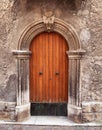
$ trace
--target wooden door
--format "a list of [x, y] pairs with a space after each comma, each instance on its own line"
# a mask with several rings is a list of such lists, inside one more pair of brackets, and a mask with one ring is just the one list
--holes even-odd
[[68, 58], [66, 54], [67, 49], [68, 51], [68, 46], [65, 39], [59, 34], [54, 32], [49, 33], [45, 33], [45, 32], [40, 34], [35, 37], [31, 44], [30, 49], [32, 53], [30, 61], [30, 101], [36, 103], [61, 103], [68, 102]]

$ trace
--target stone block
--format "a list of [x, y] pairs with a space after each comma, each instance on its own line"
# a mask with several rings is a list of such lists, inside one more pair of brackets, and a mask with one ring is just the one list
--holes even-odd
[[73, 105], [68, 105], [68, 118], [73, 121], [77, 123], [82, 123], [82, 117], [81, 119], [82, 114], [81, 116], [82, 112], [82, 111], [80, 107], [77, 107]]
[[95, 121], [97, 122], [101, 122], [102, 124], [102, 113], [95, 113]]
[[82, 112], [83, 112], [82, 116], [83, 122], [87, 122], [96, 121], [102, 121], [102, 103], [100, 102], [83, 102], [82, 105]]
[[91, 105], [92, 112], [102, 112], [102, 103], [100, 102], [96, 103]]
[[83, 113], [82, 116], [82, 122], [90, 122], [94, 121], [94, 114], [92, 113]]
[[23, 121], [29, 119], [30, 115], [30, 104], [25, 104], [27, 105], [17, 106], [16, 109], [16, 121]]
[[9, 112], [5, 111], [7, 112], [1, 111], [0, 112], [0, 120], [9, 121], [15, 121], [15, 111]]
[[0, 102], [0, 120], [11, 121], [15, 121], [15, 102]]
[[91, 113], [98, 112], [102, 112], [102, 103], [100, 102], [83, 102], [82, 105], [82, 112], [85, 113]]
[[90, 113], [91, 111], [91, 107], [90, 103], [82, 103], [82, 112], [85, 113]]
[[14, 102], [0, 102], [0, 111], [14, 111], [15, 109], [15, 107], [16, 103]]

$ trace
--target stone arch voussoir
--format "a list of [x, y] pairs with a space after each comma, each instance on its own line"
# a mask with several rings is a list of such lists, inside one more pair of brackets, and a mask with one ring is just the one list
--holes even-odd
[[[64, 22], [63, 21], [56, 18], [55, 19], [53, 25], [53, 29], [50, 31], [54, 31], [60, 33], [66, 40], [68, 44], [69, 48], [69, 50], [75, 50], [80, 49], [80, 44], [77, 34], [75, 32], [74, 28], [70, 25]], [[29, 50], [29, 45], [34, 37], [40, 33], [46, 31], [47, 31], [45, 25], [43, 21], [43, 19], [40, 20], [29, 25], [24, 31], [21, 37], [20, 38], [18, 46], [18, 50]]]

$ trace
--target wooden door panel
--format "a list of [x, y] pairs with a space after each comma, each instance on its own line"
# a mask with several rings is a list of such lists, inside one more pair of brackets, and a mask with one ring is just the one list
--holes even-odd
[[67, 102], [68, 100], [68, 59], [66, 53], [66, 52], [68, 49], [67, 43], [66, 42], [64, 38], [60, 35], [56, 33], [42, 33], [35, 37], [31, 44], [30, 49], [32, 51], [32, 55], [30, 61], [30, 98], [31, 102], [40, 102], [44, 103], [49, 102], [47, 103], [63, 102]]

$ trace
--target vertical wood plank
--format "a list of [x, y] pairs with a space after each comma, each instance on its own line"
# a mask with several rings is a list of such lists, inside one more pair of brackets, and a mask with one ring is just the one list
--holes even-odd
[[49, 92], [50, 90], [49, 94], [50, 92], [50, 97], [49, 101], [52, 102], [54, 101], [53, 92], [54, 94], [53, 87], [54, 89], [53, 84], [54, 79], [53, 74], [53, 56], [52, 51], [53, 53], [52, 49], [53, 51], [53, 33], [49, 34], [49, 60], [50, 58], [49, 65], [49, 70], [47, 71], [51, 72], [49, 74], [49, 82], [50, 88]]
[[[40, 75], [38, 75], [39, 69], [39, 59], [37, 57], [38, 53], [37, 49], [38, 51], [39, 44], [39, 40], [36, 36], [36, 41], [34, 43], [34, 48], [35, 48], [34, 51], [35, 51], [34, 54], [35, 56], [33, 57], [37, 59], [35, 60], [34, 58], [33, 60], [35, 67], [33, 68], [32, 69], [33, 72], [35, 72], [35, 74], [34, 76], [33, 74], [34, 78], [32, 81], [34, 85], [33, 87], [35, 88], [35, 93], [33, 95], [33, 101], [35, 99], [36, 102], [38, 99], [39, 92], [38, 91], [37, 86], [39, 86], [39, 80], [38, 76]], [[35, 84], [34, 82], [35, 80]], [[36, 46], [37, 47], [35, 47], [35, 46]]]
[[45, 101], [47, 101], [48, 103], [50, 93], [49, 92], [49, 69], [48, 71], [49, 63], [49, 59], [48, 61], [49, 57], [49, 47], [48, 40], [49, 36], [48, 38], [48, 34], [47, 32], [45, 39], [46, 37], [46, 54], [45, 52], [46, 58], [46, 63], [45, 61], [46, 66], [45, 71], [46, 69], [46, 82], [45, 80], [46, 84], [46, 88], [45, 90], [46, 92], [45, 91], [46, 95], [45, 93], [46, 97]]
[[64, 38], [64, 43], [66, 43], [65, 45], [65, 49], [66, 51], [64, 52], [65, 62], [65, 74], [66, 72], [65, 79], [65, 87], [66, 85], [65, 90], [65, 100], [68, 101], [68, 58], [66, 53], [67, 50], [68, 52], [68, 46], [65, 40]]
[[[60, 45], [59, 40], [59, 35], [56, 34], [56, 44], [55, 42], [56, 46], [54, 47], [56, 47], [55, 51], [56, 49], [55, 54], [56, 55], [55, 59], [56, 57], [55, 61], [57, 62], [55, 64], [56, 68], [55, 66], [56, 69], [54, 73], [60, 73], [59, 70], [59, 57], [60, 59], [59, 54], [59, 43]], [[59, 75], [55, 75], [56, 77], [55, 76], [56, 81], [54, 82], [56, 82], [56, 86], [55, 86], [57, 91], [56, 92], [56, 98], [57, 96], [56, 101], [59, 102], [60, 101], [60, 97], [59, 92], [60, 88], [59, 87]]]
[[65, 87], [63, 80], [65, 76], [63, 75], [65, 75], [63, 71], [64, 62], [63, 61], [63, 40], [61, 36], [59, 37], [60, 49], [60, 53], [59, 51], [60, 55], [60, 60], [59, 58], [60, 62], [60, 92], [59, 90], [60, 96], [60, 102], [64, 101], [63, 98], [63, 85]]

